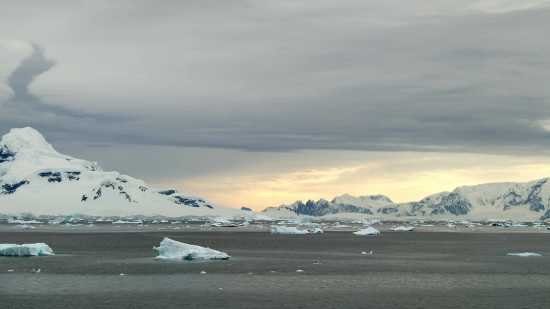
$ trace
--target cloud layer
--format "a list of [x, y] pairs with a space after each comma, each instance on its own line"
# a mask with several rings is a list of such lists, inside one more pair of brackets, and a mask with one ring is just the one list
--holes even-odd
[[63, 145], [69, 150], [101, 156], [101, 148], [90, 146], [140, 145], [150, 147], [190, 147], [239, 150], [250, 152], [283, 153], [310, 150], [330, 151], [335, 150], [401, 152], [421, 152], [491, 154], [509, 154], [526, 157], [549, 153], [550, 91], [550, 43], [547, 39], [550, 20], [548, 1], [529, 0], [433, 1], [345, 1], [331, 2], [283, 1], [165, 1], [161, 4], [148, 1], [96, 1], [68, 3], [64, 1], [14, 3], [0, 13], [3, 30], [0, 39], [0, 133], [14, 127], [31, 126], [41, 131], [52, 143]]
[[[438, 6], [432, 1], [420, 1], [417, 6], [402, 2], [352, 1], [324, 5], [308, 1], [254, 2], [240, 1], [201, 5], [191, 2], [170, 2], [160, 5], [145, 2], [96, 2], [70, 6], [59, 3], [49, 8], [24, 4], [14, 5], [13, 11], [0, 13], [13, 39], [2, 37], [2, 42], [32, 42], [33, 53], [22, 53], [17, 67], [2, 74], [13, 94], [3, 105], [2, 132], [12, 126], [31, 122], [58, 137], [81, 140], [83, 131], [90, 132], [88, 138], [114, 143], [130, 143], [227, 148], [258, 151], [285, 151], [301, 149], [399, 150], [493, 152], [546, 150], [549, 133], [540, 124], [549, 119], [550, 43], [544, 39], [549, 25], [550, 8], [543, 2], [492, 1], [454, 2]], [[76, 121], [83, 128], [70, 137], [60, 122], [73, 127]], [[24, 12], [30, 16], [24, 20], [15, 17]], [[110, 122], [98, 131], [97, 123]]]

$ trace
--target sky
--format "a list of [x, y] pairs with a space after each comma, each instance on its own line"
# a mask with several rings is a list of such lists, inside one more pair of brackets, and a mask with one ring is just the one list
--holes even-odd
[[145, 180], [150, 186], [175, 188], [185, 193], [202, 196], [220, 205], [235, 207], [247, 206], [257, 210], [308, 199], [331, 198], [345, 193], [355, 195], [384, 194], [397, 202], [414, 201], [440, 191], [450, 191], [458, 186], [492, 182], [521, 182], [550, 176], [550, 0], [447, 0], [388, 1], [360, 0], [320, 1], [303, 0], [253, 1], [93, 1], [5, 1], [0, 17], [0, 136], [12, 128], [29, 126], [39, 130], [60, 153], [100, 163], [105, 170], [113, 170]]

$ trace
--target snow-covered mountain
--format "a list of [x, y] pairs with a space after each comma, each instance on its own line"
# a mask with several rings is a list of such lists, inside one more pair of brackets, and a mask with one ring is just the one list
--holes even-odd
[[60, 154], [49, 144], [39, 132], [31, 128], [12, 129], [12, 130], [1, 139], [0, 146], [0, 214], [12, 214], [31, 213], [35, 215], [58, 215], [79, 214], [108, 216], [145, 215], [157, 215], [177, 217], [184, 216], [226, 215], [231, 216], [242, 213], [241, 210], [215, 205], [202, 198], [182, 194], [173, 189], [153, 189], [141, 180], [113, 172], [104, 172], [97, 162], [91, 162]]
[[373, 215], [378, 208], [389, 207], [396, 205], [387, 196], [381, 195], [362, 196], [356, 197], [346, 194], [336, 197], [330, 202], [321, 198], [316, 202], [313, 200], [308, 200], [305, 204], [301, 201], [297, 201], [289, 205], [282, 205], [278, 207], [269, 207], [264, 210], [266, 212], [284, 212], [289, 211], [293, 213], [301, 215], [322, 216], [329, 214], [346, 213], [360, 213]]
[[282, 205], [278, 207], [269, 207], [264, 212], [292, 212], [296, 214], [316, 216], [346, 212], [362, 213], [389, 218], [394, 217], [425, 217], [442, 218], [463, 217], [483, 219], [496, 218], [524, 220], [550, 220], [550, 178], [523, 183], [494, 183], [459, 187], [451, 192], [443, 192], [431, 195], [417, 202], [399, 203], [394, 203], [388, 198], [382, 195], [354, 197], [346, 194], [335, 198], [330, 202], [322, 199], [316, 202], [310, 200], [304, 204], [299, 200], [291, 205]]

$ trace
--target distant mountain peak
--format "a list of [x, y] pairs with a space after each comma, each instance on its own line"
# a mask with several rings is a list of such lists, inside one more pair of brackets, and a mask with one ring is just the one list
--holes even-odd
[[3, 135], [2, 139], [0, 143], [0, 148], [3, 153], [9, 153], [12, 155], [24, 150], [32, 150], [53, 153], [57, 153], [51, 144], [46, 141], [43, 135], [36, 130], [30, 127], [23, 128], [17, 128], [11, 129], [9, 133]]

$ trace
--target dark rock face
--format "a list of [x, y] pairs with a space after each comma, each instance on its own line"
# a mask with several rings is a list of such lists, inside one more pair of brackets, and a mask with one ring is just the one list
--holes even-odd
[[81, 173], [77, 171], [73, 172], [44, 172], [37, 174], [41, 177], [44, 178], [48, 178], [48, 182], [62, 182], [63, 179], [66, 179], [70, 181], [77, 180], [81, 179], [80, 178], [79, 176]]
[[165, 195], [169, 195], [168, 196], [176, 193], [176, 191], [174, 190], [167, 190], [165, 191], [158, 191], [157, 193]]
[[11, 152], [7, 147], [4, 147], [0, 148], [0, 164], [4, 162], [11, 161], [12, 161], [15, 154], [16, 153]]
[[248, 211], [252, 211], [253, 210], [248, 207], [242, 206], [241, 209], [242, 210]]
[[296, 214], [300, 215], [321, 216], [329, 214], [334, 214], [346, 212], [353, 213], [373, 214], [371, 210], [367, 208], [352, 205], [340, 204], [334, 204], [322, 199], [316, 202], [312, 200], [308, 200], [305, 204], [301, 201], [296, 202], [288, 209], [295, 212]]
[[179, 204], [181, 204], [193, 207], [200, 207], [196, 200], [179, 196], [174, 196], [175, 200], [174, 203]]
[[15, 193], [18, 188], [29, 183], [28, 181], [20, 181], [20, 182], [12, 184], [5, 184], [1, 186], [1, 189], [0, 194], [4, 195], [11, 194]]
[[[96, 200], [101, 198], [103, 194], [103, 189], [111, 189], [118, 192], [121, 195], [129, 202], [137, 202], [133, 200], [129, 194], [124, 190], [124, 187], [117, 182], [107, 180], [102, 182], [97, 190], [95, 189], [92, 191], [96, 193], [95, 194], [92, 200]], [[85, 194], [80, 201], [87, 202], [88, 198]]]
[[379, 208], [377, 211], [377, 213], [387, 214], [391, 214], [399, 211], [397, 207], [382, 207], [384, 208]]

